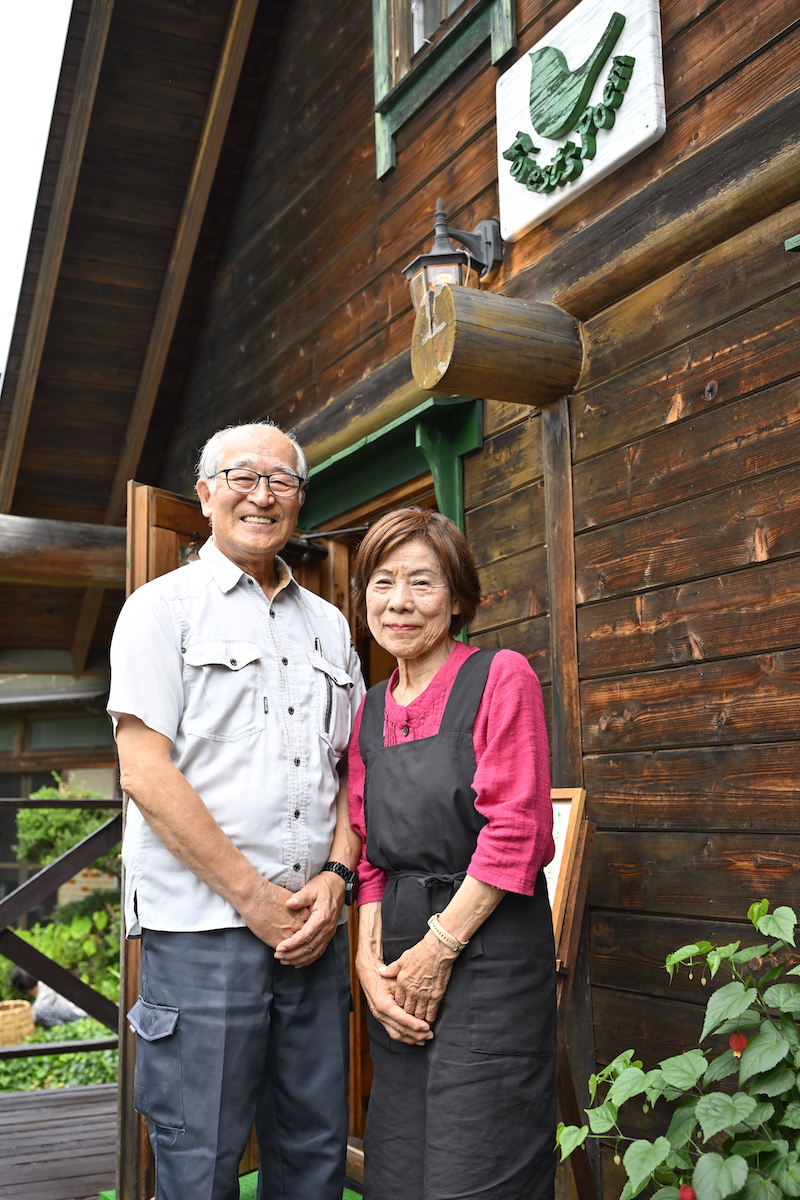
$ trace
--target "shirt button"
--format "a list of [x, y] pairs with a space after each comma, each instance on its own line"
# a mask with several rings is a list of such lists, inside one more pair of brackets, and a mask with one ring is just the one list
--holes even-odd
[[295, 766], [299, 767], [301, 763], [301, 759], [299, 758], [295, 758], [294, 761]]
[[248, 578], [247, 580], [247, 584], [248, 586], [252, 586], [254, 585], [254, 581], [252, 579]]
[[288, 658], [285, 657], [281, 659], [281, 661], [284, 666], [288, 665]]
[[295, 872], [299, 872], [301, 869], [301, 864], [299, 863], [295, 863], [293, 869]]
[[238, 660], [234, 658], [230, 658], [230, 664], [234, 667], [238, 665]]
[[401, 732], [404, 737], [408, 735], [409, 733], [409, 727], [410, 726], [407, 725], [403, 726]]
[[300, 810], [296, 809], [293, 814], [295, 819], [299, 819], [300, 815]]
[[291, 715], [293, 715], [295, 710], [294, 709], [293, 707], [289, 707], [288, 709], [288, 713]]
[[270, 615], [273, 619], [275, 616], [275, 612], [274, 610], [270, 610]]

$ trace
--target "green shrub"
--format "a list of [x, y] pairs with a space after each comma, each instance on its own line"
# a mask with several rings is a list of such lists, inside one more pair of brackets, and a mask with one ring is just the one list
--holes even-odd
[[[115, 1003], [118, 999], [119, 986], [120, 896], [117, 890], [92, 893], [78, 901], [55, 909], [49, 922], [44, 925], [35, 925], [30, 931], [14, 930], [17, 935], [75, 974]], [[0, 1000], [18, 998], [21, 994], [12, 987], [11, 979], [14, 963], [0, 955]]]
[[[42, 809], [19, 809], [16, 817], [17, 841], [13, 849], [20, 860], [43, 865], [54, 861], [115, 815], [116, 809]], [[102, 799], [101, 794], [73, 787], [53, 771], [57, 787], [44, 787], [31, 794], [31, 799]], [[119, 874], [118, 845], [92, 863], [92, 869], [115, 875]]]
[[16, 930], [17, 935], [57, 963], [76, 974], [80, 979], [114, 1002], [118, 1002], [119, 991], [120, 919], [119, 900], [88, 913], [78, 913], [65, 923], [55, 920], [45, 925], [35, 925], [29, 930]]
[[120, 905], [120, 890], [115, 888], [107, 890], [90, 892], [80, 899], [55, 908], [49, 918], [55, 924], [70, 924], [74, 916], [85, 915], [91, 916], [96, 911], [109, 908], [118, 910]]
[[[591, 1106], [585, 1110], [589, 1122], [581, 1127], [558, 1125], [557, 1141], [564, 1159], [589, 1137], [615, 1139], [617, 1161], [628, 1175], [620, 1200], [632, 1200], [646, 1188], [657, 1185], [654, 1200], [779, 1200], [800, 1195], [800, 992], [798, 954], [795, 948], [796, 915], [790, 907], [780, 907], [770, 914], [767, 899], [750, 906], [748, 917], [765, 942], [741, 948], [739, 940], [720, 947], [703, 940], [670, 953], [665, 964], [671, 979], [676, 968], [702, 965], [703, 981], [723, 968], [732, 979], [710, 994], [700, 1042], [713, 1035], [728, 1040], [721, 1054], [698, 1047], [661, 1061], [655, 1069], [645, 1072], [632, 1050], [625, 1051], [589, 1080]], [[621, 1108], [633, 1099], [647, 1110], [663, 1100], [678, 1106], [663, 1117], [663, 1134], [654, 1140], [628, 1138], [617, 1123]]]
[[11, 980], [11, 976], [14, 966], [12, 962], [4, 957], [0, 957], [0, 1000], [7, 1000], [20, 998], [20, 994], [12, 987]]
[[[38, 1056], [0, 1061], [0, 1092], [34, 1090], [38, 1089], [115, 1082], [117, 1077], [117, 1050], [101, 1050]], [[92, 1018], [86, 1017], [65, 1025], [37, 1031], [25, 1041], [32, 1043], [46, 1043], [107, 1038], [111, 1034], [106, 1027]]]

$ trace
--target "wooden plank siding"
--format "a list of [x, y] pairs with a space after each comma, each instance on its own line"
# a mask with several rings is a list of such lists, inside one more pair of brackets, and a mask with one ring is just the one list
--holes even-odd
[[[794, 532], [800, 446], [797, 436], [800, 361], [796, 353], [797, 269], [784, 253], [782, 230], [800, 226], [799, 205], [791, 204], [668, 272], [585, 322], [588, 355], [582, 388], [573, 398], [576, 589], [584, 765], [590, 817], [598, 823], [592, 874], [591, 961], [596, 1055], [601, 1063], [623, 1048], [616, 1030], [652, 1065], [661, 1057], [687, 1047], [699, 1033], [704, 992], [698, 973], [669, 985], [662, 961], [668, 950], [702, 935], [728, 940], [748, 934], [740, 922], [750, 902], [762, 896], [795, 905], [800, 836], [797, 801], [800, 661], [797, 609], [799, 547]], [[604, 1161], [605, 1188], [612, 1181]]]

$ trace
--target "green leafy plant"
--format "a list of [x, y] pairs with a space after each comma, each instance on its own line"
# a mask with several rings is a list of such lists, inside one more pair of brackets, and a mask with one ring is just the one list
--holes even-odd
[[[116, 810], [84, 809], [79, 808], [61, 809], [19, 809], [16, 817], [17, 841], [13, 849], [18, 858], [34, 864], [46, 864], [55, 860], [115, 815]], [[53, 771], [56, 787], [43, 787], [32, 793], [30, 798], [35, 800], [58, 799], [103, 799], [101, 794], [72, 786]], [[93, 869], [114, 875], [119, 874], [118, 846], [91, 863]]]
[[35, 925], [29, 930], [15, 930], [18, 936], [67, 969], [112, 1001], [117, 1002], [119, 993], [120, 915], [119, 904], [108, 903], [90, 913], [80, 911], [63, 923], [55, 920], [45, 925]]
[[[632, 1200], [649, 1185], [656, 1185], [655, 1200], [722, 1200], [734, 1196], [746, 1200], [780, 1200], [781, 1196], [800, 1197], [800, 1029], [800, 983], [790, 979], [800, 975], [800, 956], [794, 951], [796, 916], [792, 908], [780, 907], [770, 914], [767, 899], [752, 905], [747, 916], [766, 942], [742, 949], [739, 940], [720, 947], [704, 941], [682, 947], [667, 957], [665, 966], [671, 980], [676, 969], [702, 964], [712, 979], [723, 968], [733, 978], [709, 995], [700, 1042], [713, 1035], [727, 1039], [727, 1047], [719, 1054], [698, 1047], [660, 1062], [654, 1070], [646, 1071], [631, 1049], [622, 1053], [589, 1080], [591, 1106], [585, 1110], [589, 1123], [580, 1127], [559, 1125], [556, 1138], [563, 1160], [588, 1138], [616, 1138], [618, 1163], [623, 1144], [628, 1143], [620, 1160], [628, 1177], [620, 1200]], [[677, 1103], [663, 1135], [653, 1140], [627, 1138], [618, 1125], [619, 1112], [625, 1104], [637, 1097], [646, 1110], [662, 1101]]]
[[[37, 1056], [0, 1061], [0, 1092], [32, 1090], [47, 1088], [114, 1082], [117, 1077], [117, 1050], [100, 1050]], [[62, 1026], [56, 1026], [48, 1030], [39, 1030], [25, 1040], [29, 1043], [50, 1043], [74, 1040], [87, 1040], [110, 1037], [110, 1031], [98, 1021], [87, 1017]]]

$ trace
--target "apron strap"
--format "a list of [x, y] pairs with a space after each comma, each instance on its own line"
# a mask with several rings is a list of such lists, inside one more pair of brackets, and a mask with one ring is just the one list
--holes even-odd
[[369, 689], [367, 693], [363, 709], [359, 734], [359, 749], [362, 760], [366, 762], [368, 754], [372, 751], [380, 749], [384, 746], [384, 732], [385, 698], [389, 680], [387, 679]]
[[439, 733], [457, 733], [472, 734], [476, 718], [494, 656], [498, 651], [479, 650], [467, 658], [460, 667], [453, 684], [441, 722]]
[[[453, 684], [441, 722], [439, 733], [460, 733], [471, 734], [493, 659], [497, 651], [479, 650], [467, 658], [459, 669]], [[385, 680], [369, 689], [363, 709], [359, 737], [359, 749], [364, 762], [369, 752], [383, 748], [386, 692], [389, 680]]]

